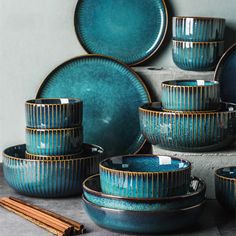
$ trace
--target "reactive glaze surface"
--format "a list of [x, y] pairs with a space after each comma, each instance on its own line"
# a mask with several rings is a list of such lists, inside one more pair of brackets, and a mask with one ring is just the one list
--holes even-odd
[[87, 143], [94, 143], [104, 148], [106, 156], [110, 156], [133, 153], [139, 150], [142, 146], [145, 140], [140, 131], [138, 115], [138, 107], [144, 103], [150, 101], [149, 93], [141, 79], [136, 75], [134, 71], [123, 64], [110, 58], [96, 55], [88, 55], [73, 59], [63, 64], [57, 68], [46, 78], [38, 92], [37, 98], [54, 97], [72, 97], [79, 98], [83, 101], [84, 107], [83, 128], [84, 126], [84, 141]]
[[165, 36], [168, 22], [167, 10], [165, 5], [164, 0], [151, 0], [147, 1], [133, 0], [128, 1], [124, 0], [115, 1], [115, 0], [83, 0], [78, 2], [75, 12], [74, 23], [77, 36], [80, 42], [87, 52], [111, 56], [124, 62], [127, 64], [138, 64], [151, 56], [160, 46]]
[[90, 176], [98, 173], [98, 164], [102, 159], [103, 149], [95, 145], [83, 144], [83, 154], [80, 158], [67, 160], [33, 160], [25, 159], [26, 145], [19, 145], [10, 147], [4, 150], [3, 155], [3, 171], [5, 179], [10, 186], [18, 192], [24, 195], [49, 198], [50, 197], [66, 197], [81, 194], [82, 192], [82, 184], [85, 179]]

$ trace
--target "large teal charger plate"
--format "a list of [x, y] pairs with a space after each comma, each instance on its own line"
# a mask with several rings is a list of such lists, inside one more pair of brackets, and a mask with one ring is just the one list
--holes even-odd
[[76, 33], [79, 40], [84, 49], [89, 53], [101, 54], [111, 56], [124, 62], [130, 65], [136, 65], [146, 60], [154, 54], [163, 42], [166, 33], [168, 22], [168, 15], [166, 5], [164, 0], [150, 0], [146, 1], [140, 0], [79, 0], [76, 7], [74, 18], [74, 24]]
[[84, 141], [91, 144], [96, 144], [102, 146], [105, 150], [105, 156], [111, 156], [135, 153], [141, 148], [145, 141], [144, 137], [141, 133], [139, 123], [138, 107], [151, 100], [147, 89], [144, 83], [134, 71], [122, 63], [108, 57], [97, 55], [87, 55], [72, 59], [64, 63], [52, 71], [43, 82], [37, 94], [37, 98], [78, 98], [82, 100], [84, 105], [83, 123], [84, 131]]

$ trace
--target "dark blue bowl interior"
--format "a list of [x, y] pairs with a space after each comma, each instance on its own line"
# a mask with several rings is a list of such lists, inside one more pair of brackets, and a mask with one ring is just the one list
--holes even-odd
[[76, 99], [61, 98], [57, 99], [52, 99], [48, 98], [50, 99], [33, 99], [26, 102], [28, 103], [35, 104], [39, 104], [39, 105], [43, 104], [47, 105], [46, 104], [73, 104], [80, 102], [80, 100]]
[[234, 167], [227, 167], [219, 169], [216, 171], [217, 174], [223, 177], [231, 178], [236, 180], [236, 166]]
[[215, 85], [219, 82], [214, 81], [210, 81], [198, 80], [175, 80], [173, 81], [167, 81], [162, 83], [165, 84], [171, 85], [182, 86], [195, 86], [193, 87], [202, 86], [210, 86]]
[[114, 157], [106, 160], [102, 162], [102, 166], [112, 169], [123, 171], [138, 172], [159, 172], [174, 171], [186, 168], [190, 166], [189, 162], [173, 158], [166, 156], [120, 156], [118, 157]]

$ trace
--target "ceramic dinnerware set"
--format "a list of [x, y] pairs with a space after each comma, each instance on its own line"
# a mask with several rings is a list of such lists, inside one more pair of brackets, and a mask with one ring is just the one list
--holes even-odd
[[218, 62], [224, 51], [224, 39], [225, 23], [225, 19], [220, 18], [198, 17], [180, 17], [173, 17], [173, 26], [172, 30], [173, 34], [173, 48], [172, 50], [173, 60], [178, 67], [184, 70], [201, 71], [207, 71], [214, 70]]
[[[83, 201], [85, 209], [88, 214], [95, 223], [102, 227], [120, 232], [139, 233], [156, 233], [172, 231], [191, 225], [200, 217], [205, 201], [205, 194], [206, 188], [205, 184], [201, 179], [194, 177], [191, 178], [191, 164], [187, 161], [167, 156], [145, 155], [129, 155], [127, 156], [119, 156], [113, 157], [103, 160], [100, 164], [100, 175], [95, 175], [85, 180], [83, 184], [83, 188], [84, 192]], [[170, 226], [169, 222], [172, 222]]]

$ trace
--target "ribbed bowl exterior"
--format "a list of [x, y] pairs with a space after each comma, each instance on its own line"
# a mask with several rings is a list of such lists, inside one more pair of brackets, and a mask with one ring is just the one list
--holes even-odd
[[83, 127], [79, 127], [75, 128], [55, 129], [36, 129], [26, 128], [26, 148], [28, 153], [39, 155], [62, 155], [78, 153], [82, 150], [83, 136]]
[[[70, 103], [60, 104], [47, 104], [46, 101], [50, 102], [53, 100], [61, 100], [59, 99], [36, 99], [34, 100], [30, 100], [26, 102], [25, 106], [26, 122], [26, 126], [30, 128], [46, 129], [47, 128], [53, 129], [62, 128], [69, 128], [74, 127], [81, 126], [82, 122], [83, 110], [83, 104], [81, 100], [69, 99], [65, 99], [68, 101], [74, 101]], [[44, 103], [39, 105], [36, 101], [40, 100], [44, 101]]]
[[24, 158], [25, 149], [25, 145], [14, 146], [6, 149], [3, 153], [3, 170], [4, 176], [8, 184], [19, 193], [30, 196], [47, 198], [52, 197], [64, 197], [82, 194], [82, 184], [85, 179], [90, 176], [98, 173], [98, 167], [99, 163], [102, 159], [103, 149], [97, 146], [84, 144], [84, 148], [87, 148], [87, 156], [75, 159], [67, 160], [49, 160], [45, 161], [39, 160], [30, 160]]
[[217, 18], [190, 17], [173, 17], [172, 20], [173, 23], [172, 26], [173, 39], [176, 40], [186, 41], [201, 42], [222, 41], [224, 40], [225, 24], [225, 19]]
[[194, 71], [209, 71], [214, 70], [218, 62], [224, 51], [224, 43], [223, 41], [213, 42], [191, 42], [177, 41], [173, 40], [172, 56], [174, 62], [180, 69]]

